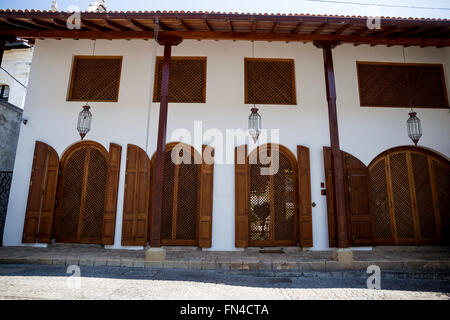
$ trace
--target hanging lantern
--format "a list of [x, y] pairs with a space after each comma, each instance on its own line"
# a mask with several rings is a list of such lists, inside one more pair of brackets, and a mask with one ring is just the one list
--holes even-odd
[[84, 107], [83, 105], [83, 110], [79, 113], [77, 127], [77, 129], [80, 135], [82, 141], [85, 136], [90, 130], [91, 127], [92, 113], [89, 111], [90, 107], [89, 105], [85, 105]]
[[261, 117], [258, 113], [258, 109], [255, 107], [251, 109], [251, 113], [248, 119], [248, 127], [249, 133], [253, 139], [254, 142], [256, 143], [260, 134], [261, 130]]
[[413, 141], [416, 146], [418, 142], [422, 135], [421, 120], [417, 117], [416, 116], [416, 112], [413, 112], [409, 113], [409, 118], [407, 121], [407, 130], [409, 138]]

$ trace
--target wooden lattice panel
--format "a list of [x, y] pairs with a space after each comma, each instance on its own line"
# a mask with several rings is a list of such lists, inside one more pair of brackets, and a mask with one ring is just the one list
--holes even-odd
[[[206, 81], [207, 57], [171, 57], [169, 72], [169, 94], [168, 101], [174, 103], [206, 103]], [[159, 102], [161, 98], [161, 88], [163, 64], [163, 57], [157, 57], [155, 73], [155, 79], [153, 101], [155, 102]]]
[[199, 194], [199, 165], [193, 164], [193, 157], [192, 160], [192, 164], [180, 164], [178, 171], [178, 183], [177, 206], [178, 210], [176, 216], [177, 221], [176, 238], [180, 240], [191, 240], [195, 241], [197, 238], [197, 226], [198, 224], [197, 217], [199, 202], [198, 204]]
[[114, 102], [118, 101], [119, 90], [122, 62], [122, 57], [102, 56], [75, 56], [73, 64], [71, 81], [69, 86], [68, 101], [93, 101]]
[[[250, 196], [249, 231], [249, 244], [255, 246], [292, 245], [296, 245], [297, 239], [297, 228], [296, 224], [297, 220], [297, 208], [296, 187], [295, 183], [296, 175], [296, 167], [288, 156], [280, 149], [273, 149], [270, 147], [266, 150], [262, 150], [262, 154], [272, 157], [273, 152], [278, 152], [278, 170], [272, 174], [268, 174], [270, 165], [266, 164], [266, 158], [262, 162], [259, 156], [259, 151], [249, 156], [249, 191]], [[271, 161], [276, 161], [276, 157], [273, 157]], [[276, 165], [272, 165], [272, 169], [276, 169]]]
[[61, 218], [58, 233], [61, 238], [76, 238], [78, 233], [78, 229], [81, 203], [83, 182], [84, 170], [86, 155], [86, 149], [83, 148], [74, 152], [74, 153], [67, 161], [64, 172], [63, 190], [61, 200]]
[[437, 235], [436, 230], [436, 224], [430, 176], [427, 155], [412, 152], [411, 155], [411, 160], [413, 172], [417, 209], [419, 226], [420, 236], [421, 239], [435, 239]]
[[369, 172], [371, 200], [371, 207], [374, 219], [374, 226], [375, 238], [377, 242], [387, 241], [392, 240], [392, 228], [390, 219], [389, 204], [386, 175], [386, 160], [383, 158], [370, 168]]
[[448, 103], [445, 80], [442, 65], [406, 64], [361, 62], [357, 62], [357, 67], [360, 101], [360, 106], [383, 107], [421, 107], [444, 108], [448, 107]]
[[[199, 179], [200, 169], [200, 165], [194, 163], [194, 156], [190, 151], [189, 156], [191, 164], [184, 163], [176, 164], [172, 161], [172, 149], [170, 148], [166, 151], [165, 158], [165, 166], [163, 192], [163, 199], [161, 217], [161, 240], [164, 245], [194, 245], [197, 243], [198, 221], [200, 190], [200, 183]], [[189, 150], [182, 149], [179, 154], [181, 158], [183, 152], [189, 152]]]
[[258, 163], [259, 164], [250, 164], [250, 213], [249, 218], [250, 232], [249, 237], [250, 241], [254, 240], [261, 241], [271, 241], [271, 197], [270, 176], [260, 174], [262, 168], [266, 168], [269, 166]]
[[415, 239], [415, 235], [413, 211], [410, 190], [410, 184], [407, 166], [407, 155], [404, 153], [396, 153], [389, 156], [391, 172], [392, 193], [393, 197], [394, 213], [396, 227], [397, 239], [402, 240], [408, 240]]
[[245, 58], [245, 104], [296, 104], [296, 95], [295, 80], [294, 59], [274, 59], [252, 58]]
[[174, 196], [175, 178], [175, 169], [176, 167], [171, 158], [171, 151], [165, 153], [164, 174], [163, 195], [163, 199], [161, 211], [161, 239], [166, 240], [172, 240], [172, 230], [174, 203], [173, 194]]
[[273, 176], [274, 206], [274, 239], [282, 241], [296, 241], [296, 224], [295, 220], [296, 212], [295, 201], [294, 174], [294, 170], [288, 158], [284, 154], [280, 153], [279, 156], [279, 171]]
[[107, 170], [107, 161], [101, 152], [91, 147], [89, 160], [85, 195], [86, 195], [83, 216], [81, 235], [82, 238], [86, 238], [95, 239], [95, 241], [101, 241], [104, 208], [106, 192]]

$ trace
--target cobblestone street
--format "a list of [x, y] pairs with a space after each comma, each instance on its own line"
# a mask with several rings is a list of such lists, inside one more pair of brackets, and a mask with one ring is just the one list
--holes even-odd
[[80, 266], [81, 278], [77, 279], [67, 272], [67, 266], [41, 265], [11, 265], [0, 265], [0, 299], [200, 299], [246, 299], [250, 300], [269, 299], [429, 299], [450, 299], [450, 280], [396, 279], [381, 278], [381, 290], [367, 289], [365, 276], [346, 273], [337, 274], [321, 273], [299, 273], [299, 276], [292, 276], [236, 273], [202, 270], [154, 270], [119, 267], [94, 267]]

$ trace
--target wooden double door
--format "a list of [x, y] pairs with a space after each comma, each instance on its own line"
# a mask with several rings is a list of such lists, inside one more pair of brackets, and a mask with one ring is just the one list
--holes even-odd
[[450, 244], [450, 165], [448, 160], [437, 154], [426, 149], [414, 147], [400, 147], [386, 151], [375, 158], [369, 165], [371, 188], [371, 203], [374, 219], [374, 236], [376, 244], [393, 245], [403, 245]]
[[36, 242], [47, 243], [53, 238], [58, 242], [101, 244], [113, 244], [114, 234], [121, 147], [111, 143], [109, 152], [99, 143], [92, 141], [84, 141], [74, 144], [65, 151], [60, 162], [58, 155], [54, 149], [45, 143], [36, 141], [33, 162], [23, 234], [23, 243], [30, 243]]
[[[351, 246], [380, 245], [409, 245], [450, 244], [450, 162], [438, 154], [427, 149], [411, 146], [391, 148], [380, 154], [366, 166], [355, 157], [342, 151], [345, 192], [345, 204], [348, 226], [348, 238]], [[325, 146], [324, 151], [328, 221], [329, 245], [334, 248], [337, 243], [337, 235], [336, 216], [334, 206], [333, 182], [331, 171], [331, 150]]]
[[[212, 206], [213, 184], [213, 162], [207, 162], [203, 161], [203, 157], [191, 146], [183, 143], [167, 143], [165, 153], [165, 160], [160, 230], [161, 244], [168, 246], [191, 246], [210, 247], [212, 239]], [[149, 159], [145, 151], [134, 145], [128, 145], [126, 177], [123, 214], [122, 245], [146, 245], [151, 236], [151, 230], [155, 223], [151, 218], [154, 210], [152, 199], [154, 181], [153, 175], [156, 157], [156, 153]], [[213, 161], [213, 148], [204, 145], [202, 155], [208, 154], [211, 161]]]
[[256, 246], [260, 247], [283, 246], [297, 246], [308, 247], [312, 246], [312, 230], [309, 161], [309, 149], [298, 145], [298, 161], [289, 149], [280, 145], [269, 144], [258, 147], [247, 156], [247, 146], [236, 147], [235, 165], [236, 207], [236, 247]]

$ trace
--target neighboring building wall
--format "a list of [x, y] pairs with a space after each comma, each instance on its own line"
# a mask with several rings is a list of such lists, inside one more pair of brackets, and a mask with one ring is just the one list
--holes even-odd
[[[24, 113], [29, 122], [21, 129], [4, 238], [4, 245], [20, 245], [35, 141], [40, 140], [52, 146], [61, 155], [68, 146], [80, 139], [76, 130], [77, 116], [84, 103], [66, 101], [73, 55], [92, 55], [93, 42], [89, 40], [37, 40]], [[311, 44], [276, 42], [255, 42], [254, 57], [295, 58], [297, 106], [259, 105], [263, 129], [280, 129], [280, 143], [296, 154], [296, 145], [303, 145], [310, 148], [312, 201], [317, 204], [312, 210], [314, 241], [314, 250], [328, 249], [326, 199], [320, 192], [320, 183], [325, 181], [322, 146], [329, 146], [329, 128], [322, 51]], [[90, 103], [93, 115], [92, 129], [85, 138], [97, 141], [107, 147], [111, 141], [123, 146], [116, 220], [115, 248], [120, 248], [126, 155], [126, 145], [130, 143], [141, 146], [151, 157], [156, 148], [159, 103], [152, 103], [155, 53], [162, 56], [164, 50], [153, 41], [135, 40], [96, 40], [96, 55], [124, 55], [118, 103]], [[333, 50], [337, 92], [337, 105], [341, 148], [357, 157], [367, 164], [380, 152], [394, 146], [411, 144], [406, 132], [407, 108], [368, 108], [359, 106], [358, 86], [355, 61], [403, 62], [403, 47], [394, 47], [344, 44]], [[203, 104], [169, 104], [167, 141], [171, 141], [171, 133], [178, 128], [186, 128], [193, 134], [194, 121], [203, 120], [203, 131], [211, 128], [220, 129], [224, 135], [226, 129], [246, 128], [251, 106], [244, 104], [244, 57], [252, 57], [252, 43], [244, 41], [207, 41], [187, 40], [172, 50], [173, 56], [207, 56], [207, 102]], [[234, 188], [234, 164], [216, 164], [214, 170], [214, 189], [212, 250], [234, 250], [235, 219]], [[420, 144], [450, 157], [450, 110], [436, 109], [417, 109], [424, 131]], [[407, 47], [405, 53], [407, 62], [440, 63], [444, 64], [449, 89], [450, 57], [448, 49]], [[234, 158], [233, 154], [222, 154], [229, 157]], [[216, 152], [216, 160], [221, 157]]]
[[22, 117], [23, 110], [11, 104], [6, 102], [0, 101], [0, 167], [0, 171], [13, 171], [17, 145]]
[[[32, 48], [23, 48], [21, 49], [12, 49], [4, 51], [3, 58], [1, 66], [25, 86], [28, 84], [28, 78], [30, 70], [32, 58]], [[0, 84], [5, 84], [9, 86], [10, 90], [8, 102], [22, 109], [25, 101], [26, 89], [7, 74], [4, 70], [0, 70]]]

